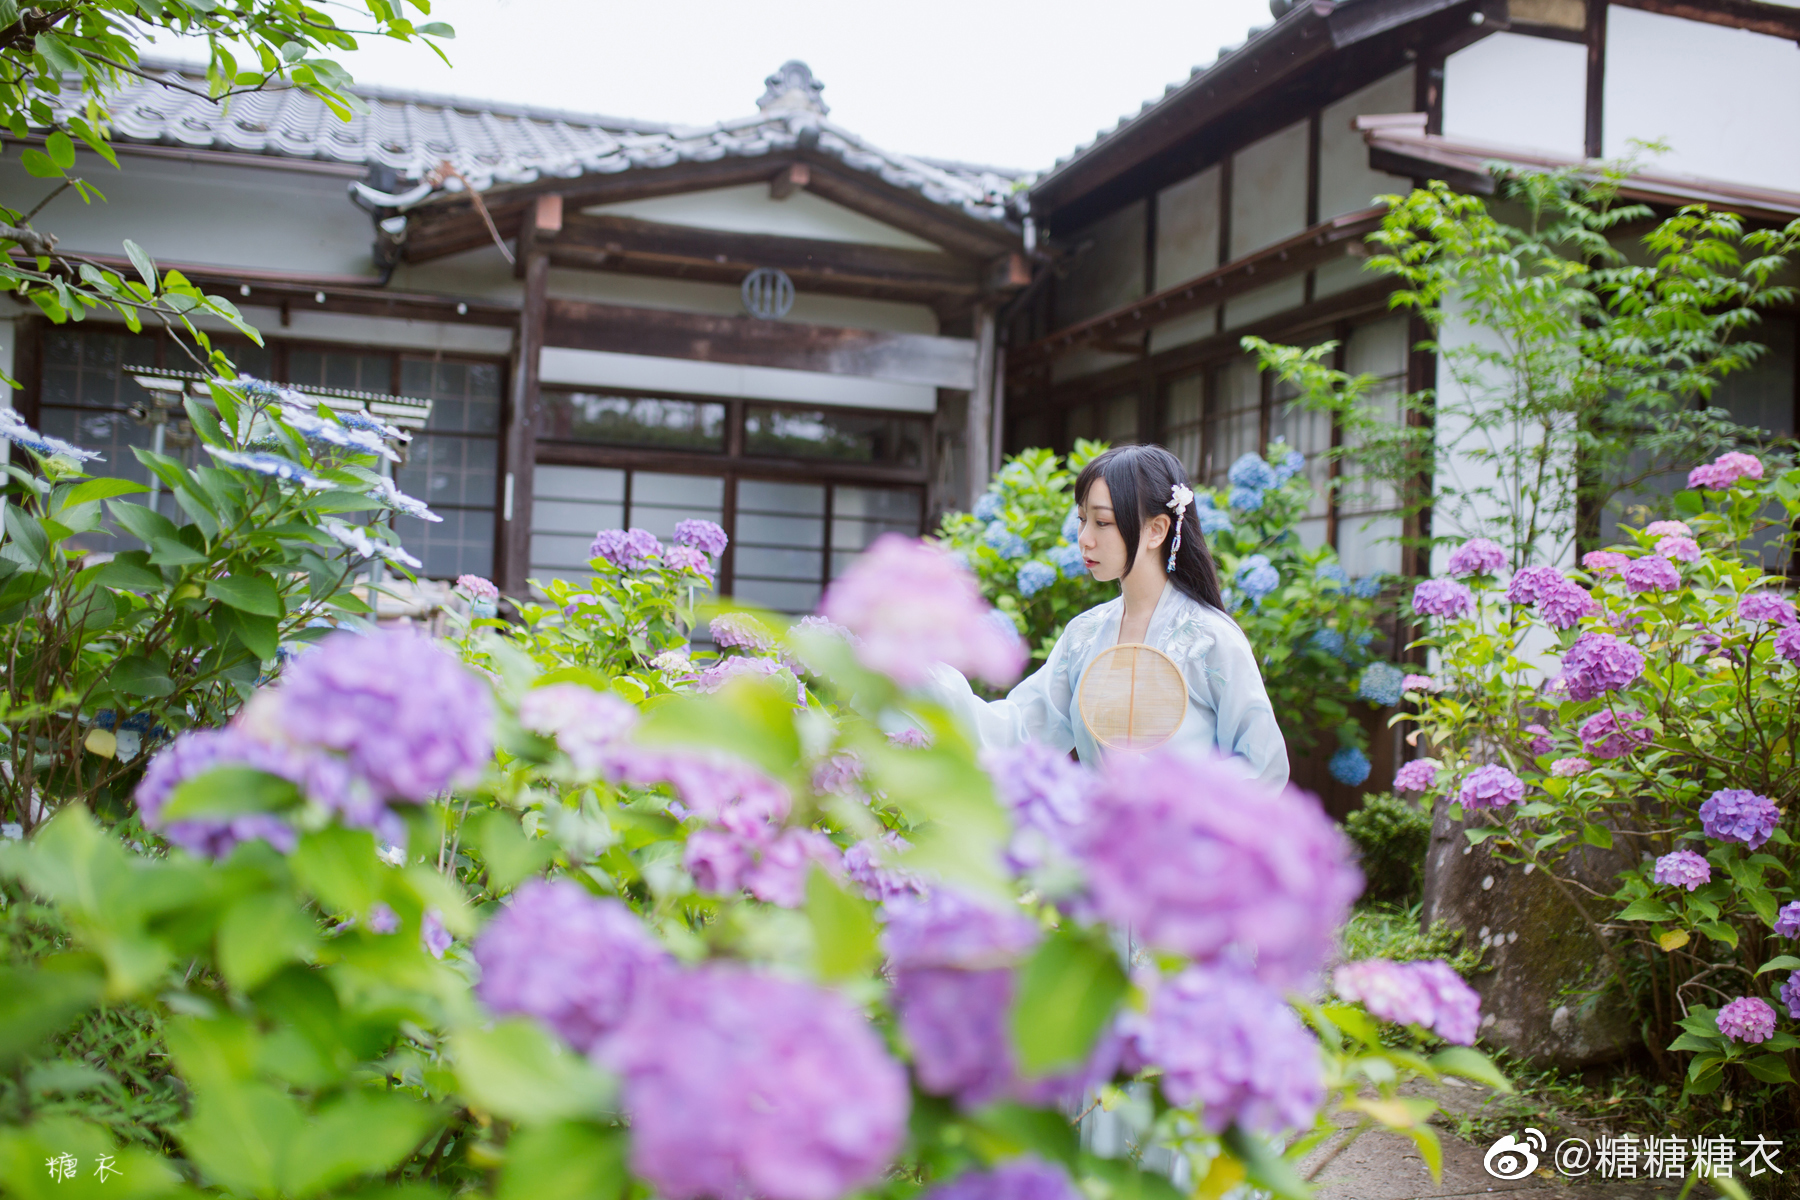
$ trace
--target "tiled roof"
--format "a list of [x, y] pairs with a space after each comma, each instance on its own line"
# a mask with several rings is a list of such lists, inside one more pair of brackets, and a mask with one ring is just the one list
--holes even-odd
[[[228, 108], [150, 80], [132, 78], [112, 100], [115, 138], [123, 141], [384, 166], [412, 185], [447, 159], [477, 190], [550, 178], [566, 178], [765, 155], [802, 147], [981, 220], [1001, 221], [1016, 178], [993, 169], [934, 162], [881, 150], [825, 118], [822, 104], [768, 102], [754, 115], [696, 128], [365, 87], [353, 88], [369, 109], [344, 123], [313, 97], [292, 88], [237, 96]], [[193, 66], [145, 63], [148, 75], [204, 90], [204, 81]]]

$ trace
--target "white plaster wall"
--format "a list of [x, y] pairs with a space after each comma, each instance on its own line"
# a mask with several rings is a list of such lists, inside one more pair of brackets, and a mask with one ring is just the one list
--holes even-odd
[[540, 360], [540, 378], [544, 384], [662, 390], [772, 400], [929, 413], [937, 410], [937, 389], [931, 386], [883, 381], [796, 370], [551, 347], [544, 348]]
[[1151, 331], [1150, 349], [1152, 353], [1209, 337], [1217, 331], [1217, 306], [1209, 306], [1203, 309], [1156, 326]]
[[[37, 229], [57, 235], [62, 249], [122, 257], [124, 239], [134, 240], [160, 262], [260, 268], [321, 274], [377, 277], [369, 252], [375, 233], [370, 216], [350, 203], [344, 178], [251, 167], [239, 167], [120, 155], [121, 171], [90, 154], [79, 155], [76, 170], [105, 194], [107, 200], [84, 204], [73, 188], [59, 195], [32, 222]], [[15, 151], [0, 160], [0, 195], [7, 206], [28, 211], [56, 186], [26, 174]]]
[[1800, 45], [1770, 36], [1612, 5], [1609, 10], [1604, 97], [1603, 150], [1609, 157], [1629, 153], [1631, 139], [1667, 142], [1670, 152], [1653, 160], [1656, 169], [1791, 190], [1800, 189]]
[[[1579, 44], [1500, 31], [1446, 58], [1442, 125], [1446, 135], [1523, 148], [1531, 148], [1576, 158], [1583, 157], [1585, 136], [1586, 49]], [[1624, 10], [1613, 7], [1613, 16]]]
[[[734, 316], [745, 313], [740, 290], [733, 285], [569, 269], [551, 269], [547, 288], [551, 296], [628, 306]], [[389, 287], [396, 291], [449, 295], [519, 304], [523, 289], [497, 248], [489, 245], [424, 264], [399, 266]], [[791, 321], [895, 332], [938, 334], [937, 314], [924, 305], [799, 292], [786, 319]]]
[[1363, 115], [1413, 112], [1415, 67], [1408, 66], [1324, 108], [1321, 113], [1319, 167], [1319, 215], [1321, 220], [1371, 207], [1377, 195], [1409, 192], [1411, 180], [1372, 169], [1364, 136], [1352, 128], [1353, 118]]
[[1232, 157], [1230, 259], [1235, 260], [1300, 232], [1305, 228], [1308, 148], [1307, 122], [1296, 123], [1244, 148]]
[[1315, 300], [1376, 282], [1379, 276], [1367, 269], [1368, 258], [1347, 256], [1332, 260], [1316, 268], [1314, 272], [1315, 278], [1314, 292]]
[[1227, 329], [1237, 328], [1263, 318], [1301, 306], [1304, 302], [1304, 275], [1299, 275], [1252, 291], [1226, 303], [1224, 324]]
[[806, 191], [796, 191], [784, 199], [772, 198], [768, 183], [760, 183], [593, 206], [583, 209], [586, 213], [632, 217], [694, 227], [745, 233], [759, 233], [941, 252], [941, 247], [910, 233], [885, 224]]
[[1065, 274], [1055, 281], [1056, 326], [1063, 327], [1135, 300], [1144, 294], [1145, 271], [1146, 205], [1142, 200], [1115, 212], [1076, 232], [1059, 236], [1060, 243], [1072, 251], [1091, 241], [1091, 246], [1076, 253]]
[[1161, 191], [1157, 196], [1155, 287], [1160, 291], [1210, 271], [1218, 266], [1221, 168], [1215, 165]]
[[[499, 356], [509, 354], [513, 336], [510, 328], [347, 314], [310, 310], [302, 300], [290, 304], [290, 324], [282, 326], [279, 308], [243, 303], [238, 310], [245, 320], [267, 338], [277, 337], [351, 345], [379, 346], [408, 350]], [[195, 323], [210, 332], [223, 332], [230, 328], [223, 320], [202, 316]], [[235, 302], [238, 296], [227, 294]]]

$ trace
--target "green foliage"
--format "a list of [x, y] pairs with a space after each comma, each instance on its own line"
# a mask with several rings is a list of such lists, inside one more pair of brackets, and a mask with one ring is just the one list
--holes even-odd
[[1368, 266], [1397, 280], [1394, 304], [1426, 320], [1443, 387], [1393, 399], [1382, 395], [1375, 380], [1330, 368], [1334, 342], [1302, 350], [1245, 337], [1244, 347], [1300, 392], [1299, 403], [1332, 414], [1345, 433], [1335, 454], [1347, 462], [1345, 498], [1369, 497], [1394, 488], [1410, 513], [1430, 505], [1437, 529], [1490, 537], [1509, 550], [1515, 566], [1564, 560], [1571, 549], [1596, 547], [1609, 509], [1656, 477], [1739, 444], [1764, 444], [1770, 435], [1740, 426], [1706, 401], [1721, 378], [1754, 366], [1766, 348], [1752, 340], [1760, 311], [1791, 303], [1796, 290], [1779, 279], [1800, 241], [1800, 220], [1781, 230], [1745, 230], [1740, 217], [1690, 205], [1622, 249], [1631, 227], [1654, 216], [1646, 206], [1618, 203], [1622, 183], [1637, 164], [1626, 160], [1589, 179], [1574, 169], [1509, 175], [1501, 182], [1505, 203], [1496, 207], [1437, 182], [1404, 196], [1392, 196]]
[[1422, 888], [1424, 863], [1433, 821], [1429, 811], [1389, 793], [1365, 796], [1362, 805], [1345, 819], [1345, 830], [1357, 847], [1367, 883], [1364, 900], [1408, 903], [1417, 899]]

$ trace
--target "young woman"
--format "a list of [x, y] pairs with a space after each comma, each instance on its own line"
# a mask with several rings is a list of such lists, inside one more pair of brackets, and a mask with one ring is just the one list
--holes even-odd
[[1188, 687], [1186, 716], [1168, 745], [1238, 757], [1254, 777], [1275, 788], [1287, 782], [1289, 767], [1285, 746], [1247, 638], [1224, 609], [1215, 566], [1198, 524], [1180, 460], [1160, 446], [1114, 447], [1089, 462], [1078, 476], [1075, 494], [1080, 520], [1078, 545], [1095, 580], [1121, 582], [1121, 595], [1070, 620], [1044, 665], [997, 702], [980, 701], [961, 674], [944, 664], [934, 668], [931, 692], [970, 726], [985, 749], [1033, 740], [1077, 753], [1084, 763], [1094, 763], [1102, 754], [1075, 701], [1085, 670], [1104, 649], [1119, 643], [1146, 643], [1164, 652], [1179, 666]]

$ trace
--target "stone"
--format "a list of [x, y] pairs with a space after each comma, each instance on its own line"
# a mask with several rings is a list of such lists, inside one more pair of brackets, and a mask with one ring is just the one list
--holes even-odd
[[[1426, 864], [1421, 922], [1426, 929], [1438, 920], [1464, 933], [1467, 943], [1483, 948], [1485, 969], [1470, 981], [1483, 999], [1482, 1043], [1491, 1048], [1504, 1048], [1540, 1066], [1572, 1069], [1622, 1058], [1638, 1042], [1630, 1000], [1621, 992], [1601, 941], [1548, 871], [1534, 873], [1531, 864], [1511, 865], [1492, 854], [1489, 843], [1470, 846], [1461, 823], [1450, 820], [1445, 799], [1437, 801]], [[1605, 894], [1614, 890], [1614, 877], [1627, 863], [1618, 853], [1585, 845], [1557, 864], [1555, 870]]]

